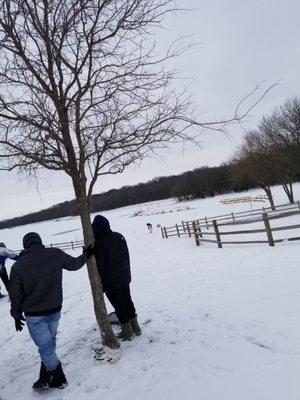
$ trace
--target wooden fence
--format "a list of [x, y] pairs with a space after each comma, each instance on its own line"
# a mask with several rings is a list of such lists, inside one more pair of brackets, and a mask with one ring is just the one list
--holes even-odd
[[[289, 231], [295, 229], [300, 229], [300, 224], [284, 226], [282, 227], [271, 227], [270, 223], [270, 219], [267, 213], [263, 213], [260, 221], [263, 222], [264, 226], [263, 228], [255, 229], [249, 229], [228, 231], [224, 231], [220, 230], [220, 226], [215, 219], [213, 222], [213, 232], [204, 232], [200, 230], [197, 230], [197, 225], [195, 228], [194, 235], [197, 246], [198, 246], [203, 242], [214, 243], [220, 248], [227, 244], [258, 244], [262, 243], [269, 244], [269, 246], [275, 246], [275, 243], [281, 243], [287, 241], [295, 241], [300, 240], [300, 236], [288, 237], [289, 238], [274, 239], [273, 233], [280, 231]], [[252, 240], [223, 240], [223, 236], [242, 235], [247, 235], [258, 234], [265, 234], [265, 240], [260, 240], [256, 239]], [[207, 235], [211, 235], [215, 237], [214, 239], [207, 239], [203, 238]], [[251, 222], [257, 222], [256, 220]], [[235, 224], [231, 224], [232, 227]], [[282, 216], [279, 218], [283, 218]]]
[[[68, 249], [74, 250], [82, 247], [83, 245], [84, 247], [84, 241], [82, 240], [78, 241], [74, 241], [49, 244], [44, 246], [50, 248], [52, 247], [59, 248], [63, 250], [70, 250]], [[21, 250], [17, 250], [14, 252], [18, 253], [22, 251]]]
[[[245, 221], [255, 220], [257, 217], [258, 221], [263, 213], [268, 213], [270, 220], [273, 216], [282, 215], [288, 216], [290, 215], [297, 214], [300, 210], [300, 201], [294, 204], [285, 204], [276, 206], [274, 210], [270, 207], [265, 208], [265, 207], [258, 209], [245, 211], [241, 212], [225, 214], [212, 217], [206, 217], [196, 220], [199, 225], [207, 227], [213, 223], [211, 222], [215, 220], [219, 223], [232, 223], [236, 224], [243, 223], [248, 223]], [[182, 221], [182, 225], [189, 223], [192, 224], [195, 220], [191, 221]]]
[[[220, 216], [219, 220], [210, 218], [206, 218], [192, 221], [182, 221], [182, 224], [177, 224], [171, 227], [162, 227], [161, 230], [163, 238], [187, 236], [194, 237], [198, 247], [202, 242], [215, 243], [220, 248], [227, 244], [250, 244], [265, 243], [273, 246], [277, 243], [300, 240], [299, 236], [280, 239], [274, 239], [273, 232], [282, 231], [288, 231], [296, 229], [300, 229], [300, 225], [292, 225], [280, 227], [271, 227], [270, 220], [280, 219], [293, 215], [300, 214], [300, 208], [297, 204], [292, 207], [282, 206], [277, 207], [277, 210], [268, 213], [264, 211], [260, 210], [260, 215], [256, 212], [251, 214], [246, 214], [246, 218], [242, 219], [236, 218], [236, 214], [233, 214], [232, 218], [229, 222], [227, 216]], [[223, 240], [223, 236], [240, 235], [251, 235], [256, 233], [265, 234], [265, 240]], [[222, 227], [230, 227], [243, 224], [249, 224], [263, 222], [263, 228], [258, 229], [222, 230]], [[206, 238], [206, 236], [212, 236], [213, 238]], [[282, 212], [277, 212], [279, 207]]]

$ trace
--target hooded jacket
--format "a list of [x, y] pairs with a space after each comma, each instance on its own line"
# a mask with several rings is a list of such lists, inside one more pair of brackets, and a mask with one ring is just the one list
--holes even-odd
[[10, 275], [10, 284], [11, 314], [13, 318], [20, 318], [23, 312], [28, 316], [36, 316], [49, 314], [57, 312], [61, 309], [63, 300], [62, 281], [62, 273], [63, 269], [74, 271], [79, 269], [85, 264], [87, 260], [86, 256], [82, 255], [76, 258], [69, 255], [57, 248], [45, 248], [41, 243], [30, 243], [30, 247], [21, 252], [18, 260], [12, 267]]
[[104, 216], [96, 216], [92, 224], [95, 238], [95, 256], [96, 258], [98, 271], [102, 282], [104, 292], [117, 290], [128, 285], [131, 281], [130, 261], [128, 247], [125, 238], [119, 232], [113, 232], [110, 228], [109, 222]]
[[13, 260], [17, 260], [18, 259], [18, 255], [12, 251], [6, 248], [4, 244], [2, 243], [0, 243], [0, 274], [3, 268], [4, 270], [6, 259], [9, 258]]

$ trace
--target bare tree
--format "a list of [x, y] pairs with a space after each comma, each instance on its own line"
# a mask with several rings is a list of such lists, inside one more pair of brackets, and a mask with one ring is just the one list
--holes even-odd
[[269, 147], [264, 138], [259, 131], [251, 131], [246, 134], [243, 143], [235, 155], [233, 160], [234, 178], [235, 182], [238, 183], [246, 177], [251, 184], [258, 185], [265, 191], [272, 209], [275, 210], [275, 206], [271, 186], [275, 183], [277, 178], [276, 173], [274, 170], [274, 159]]
[[263, 118], [259, 126], [259, 129], [264, 136], [273, 154], [274, 160], [274, 168], [288, 198], [291, 204], [294, 204], [293, 183], [298, 177], [300, 172], [300, 99], [296, 97], [286, 101], [282, 106], [278, 108], [269, 116]]
[[[248, 112], [240, 112], [240, 102], [233, 117], [226, 121], [201, 123], [195, 119], [189, 95], [185, 91], [178, 93], [174, 88], [175, 71], [166, 70], [165, 62], [177, 57], [183, 49], [176, 41], [162, 58], [156, 52], [152, 31], [161, 25], [165, 16], [176, 10], [176, 4], [171, 0], [2, 0], [0, 7], [0, 153], [1, 168], [35, 175], [40, 167], [55, 171], [64, 171], [71, 179], [79, 208], [85, 243], [90, 245], [94, 240], [90, 217], [90, 201], [95, 183], [101, 175], [120, 173], [132, 163], [143, 158], [151, 151], [185, 140], [195, 140], [200, 129], [205, 128], [222, 131], [228, 122], [239, 122]], [[100, 280], [94, 258], [87, 263], [97, 321], [101, 331], [103, 343], [111, 348], [118, 348], [118, 343], [108, 321]]]

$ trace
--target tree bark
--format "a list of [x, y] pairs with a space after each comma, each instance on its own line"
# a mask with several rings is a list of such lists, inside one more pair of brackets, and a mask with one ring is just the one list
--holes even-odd
[[274, 202], [274, 201], [271, 189], [269, 186], [266, 186], [262, 187], [266, 194], [270, 203], [271, 207], [271, 208], [274, 212], [276, 209]]
[[[112, 349], [116, 349], [120, 347], [119, 343], [113, 331], [107, 316], [107, 311], [104, 299], [102, 284], [98, 271], [95, 257], [93, 255], [87, 262], [88, 273], [92, 294], [95, 314], [101, 335], [103, 345], [107, 346]], [[78, 183], [74, 184], [76, 198], [78, 203], [84, 238], [85, 245], [87, 246], [94, 243], [94, 236], [90, 218], [89, 202], [84, 191], [79, 192]]]
[[293, 182], [288, 182], [290, 183], [286, 183], [282, 184], [284, 190], [289, 200], [290, 204], [294, 204], [295, 203], [294, 199], [293, 186]]

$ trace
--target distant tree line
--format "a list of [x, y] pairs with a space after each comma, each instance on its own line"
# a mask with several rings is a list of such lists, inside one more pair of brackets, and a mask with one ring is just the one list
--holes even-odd
[[[182, 199], [204, 198], [206, 197], [249, 189], [255, 186], [244, 182], [238, 183], [233, 182], [231, 178], [231, 165], [223, 165], [218, 167], [203, 167], [175, 176], [162, 177], [156, 178], [146, 183], [142, 183], [132, 186], [125, 186], [119, 189], [109, 191], [104, 193], [93, 195], [91, 202], [91, 212], [98, 212], [141, 203], [175, 197]], [[28, 224], [70, 216], [76, 216], [80, 214], [75, 200], [71, 200], [53, 206], [43, 210], [0, 222], [0, 229]]]
[[[300, 180], [300, 98], [294, 98], [287, 101], [267, 117], [263, 117], [256, 130], [247, 132], [241, 145], [230, 162], [217, 167], [210, 167], [206, 166], [178, 175], [156, 178], [151, 181], [108, 191], [104, 193], [93, 195], [91, 201], [91, 212], [100, 212], [130, 205], [176, 197], [180, 200], [184, 200], [209, 197], [217, 195], [243, 191], [258, 187], [264, 190], [273, 208], [275, 207], [271, 186], [276, 185], [282, 185], [290, 203], [294, 203], [293, 183]], [[79, 215], [79, 211], [75, 200], [70, 200], [53, 206], [44, 210], [0, 222], [0, 229], [29, 224], [47, 220]]]

